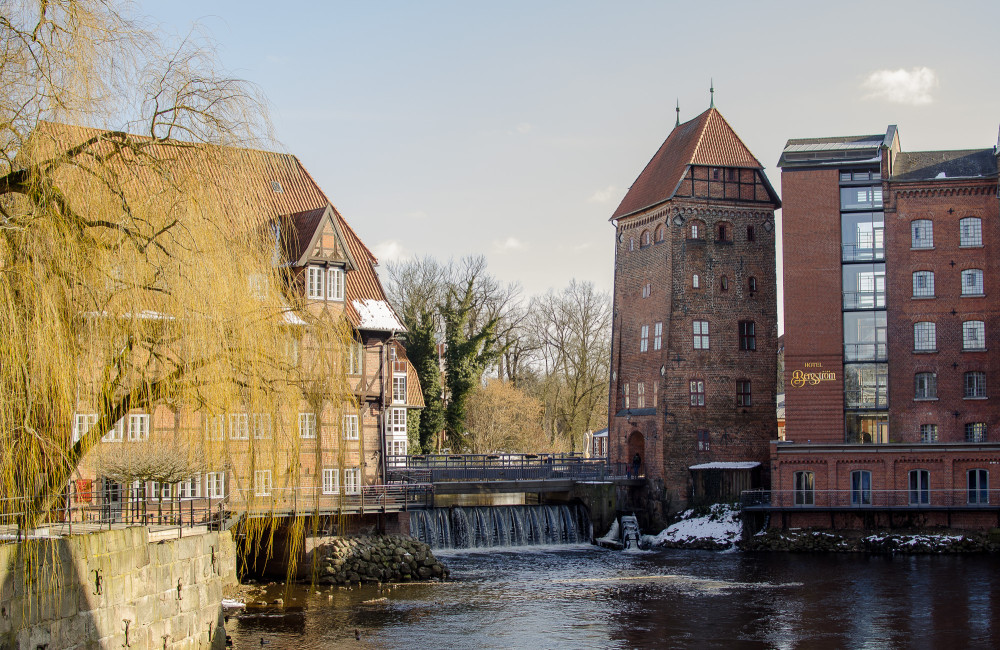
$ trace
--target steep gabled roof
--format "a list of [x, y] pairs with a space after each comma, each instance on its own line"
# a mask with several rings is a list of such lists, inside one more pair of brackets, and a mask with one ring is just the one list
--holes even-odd
[[634, 182], [612, 217], [616, 219], [642, 210], [667, 200], [673, 196], [689, 165], [753, 168], [762, 169], [762, 165], [753, 155], [717, 109], [711, 108], [691, 120], [676, 126]]

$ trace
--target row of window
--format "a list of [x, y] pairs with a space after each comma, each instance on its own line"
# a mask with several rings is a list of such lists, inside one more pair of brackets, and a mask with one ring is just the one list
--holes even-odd
[[[960, 247], [982, 247], [982, 230], [981, 219], [977, 217], [961, 218], [959, 222]], [[931, 220], [922, 219], [911, 221], [911, 249], [929, 249], [934, 247], [933, 236], [933, 224]]]
[[[725, 292], [729, 290], [729, 281], [727, 276], [724, 275], [719, 278], [719, 290]], [[757, 283], [755, 277], [749, 277], [747, 281], [747, 289], [751, 294], [757, 291]], [[692, 288], [697, 289], [701, 288], [700, 275], [698, 274], [692, 274]], [[645, 294], [644, 297], [648, 297]]]
[[[925, 469], [909, 470], [907, 497], [909, 505], [929, 505], [931, 501], [930, 471]], [[987, 469], [971, 469], [966, 472], [967, 478], [966, 500], [968, 504], [989, 504], [989, 474]], [[851, 505], [873, 505], [873, 486], [871, 472], [867, 470], [856, 470], [851, 472]], [[794, 505], [810, 506], [815, 504], [815, 477], [813, 471], [796, 471], [794, 475]]]
[[[645, 382], [636, 382], [635, 408], [647, 408], [646, 386]], [[626, 382], [623, 386], [623, 394], [624, 408], [631, 408], [632, 401], [632, 397], [630, 393], [630, 384]], [[656, 409], [658, 400], [658, 380], [652, 383], [652, 393], [650, 406]]]
[[[254, 471], [253, 489], [255, 496], [271, 496], [273, 488], [272, 471], [268, 469]], [[340, 493], [340, 470], [336, 468], [322, 468], [322, 493], [328, 495]], [[343, 470], [344, 493], [348, 495], [361, 494], [361, 468], [347, 468]]]
[[[966, 423], [964, 427], [965, 441], [968, 442], [979, 443], [987, 441], [987, 428], [986, 423], [978, 422]], [[920, 441], [923, 443], [933, 443], [939, 441], [938, 424], [920, 424]]]
[[[710, 349], [710, 332], [709, 321], [703, 320], [696, 320], [692, 322], [693, 350], [705, 350]], [[755, 321], [738, 321], [738, 344], [740, 350], [749, 351], [756, 350]], [[649, 348], [649, 326], [643, 325], [640, 329], [640, 352], [646, 352]], [[656, 323], [654, 327], [653, 350], [659, 350], [662, 346], [662, 323]]]
[[[986, 398], [986, 373], [981, 371], [965, 372], [963, 378], [963, 397], [967, 399], [975, 399]], [[933, 372], [920, 372], [915, 374], [915, 399], [937, 399], [937, 374]]]
[[[962, 322], [962, 351], [981, 351], [986, 349], [985, 334], [985, 321], [972, 320]], [[914, 324], [914, 352], [930, 352], [937, 351], [936, 334], [936, 322], [921, 321]]]
[[[691, 379], [689, 382], [689, 404], [693, 407], [704, 407], [706, 402], [705, 397], [705, 380], [701, 379]], [[751, 380], [736, 380], [736, 406], [741, 407], [748, 407], [752, 405], [752, 401]]]
[[344, 269], [332, 267], [308, 266], [306, 280], [306, 290], [307, 298], [314, 300], [344, 301]]
[[143, 482], [136, 480], [130, 485], [132, 494], [138, 497], [143, 494], [147, 500], [156, 501], [161, 500], [165, 501], [175, 498], [186, 499], [203, 498], [218, 499], [225, 498], [226, 472], [208, 472], [203, 476], [199, 473], [177, 483], [163, 483], [156, 481]]
[[[912, 298], [935, 298], [935, 272], [923, 270], [912, 272]], [[982, 269], [966, 269], [961, 271], [961, 296], [984, 296], [984, 275]]]
[[[654, 243], [659, 243], [665, 241], [665, 228], [664, 224], [659, 224], [653, 231], [643, 230], [639, 236], [639, 246], [643, 248]], [[732, 243], [735, 230], [733, 225], [727, 222], [716, 223], [715, 238], [717, 242]], [[692, 221], [689, 227], [689, 239], [700, 239], [705, 231], [705, 223], [698, 221]], [[754, 242], [756, 238], [755, 225], [746, 225], [746, 242]], [[629, 251], [635, 250], [636, 242], [634, 237], [629, 238]]]

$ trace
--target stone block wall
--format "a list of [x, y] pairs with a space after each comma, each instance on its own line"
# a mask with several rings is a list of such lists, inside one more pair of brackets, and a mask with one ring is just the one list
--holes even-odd
[[225, 648], [225, 637], [221, 609], [223, 586], [237, 583], [235, 546], [230, 532], [194, 534], [181, 538], [150, 542], [147, 528], [135, 527], [81, 535], [0, 545], [0, 648], [58, 649], [109, 648]]

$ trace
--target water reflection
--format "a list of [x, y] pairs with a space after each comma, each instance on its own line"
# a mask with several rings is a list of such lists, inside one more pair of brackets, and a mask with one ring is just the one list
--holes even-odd
[[373, 586], [352, 590], [322, 588], [317, 594], [301, 588], [289, 595], [285, 608], [253, 608], [229, 626], [237, 648], [260, 647], [261, 638], [273, 648], [327, 648], [335, 646], [385, 648], [563, 648], [714, 647], [738, 648], [939, 647], [995, 647], [1000, 621], [1000, 561], [992, 556], [905, 556], [744, 554], [670, 550], [630, 554], [582, 546], [541, 549], [439, 553], [451, 568], [453, 580], [447, 583], [402, 585], [385, 591]]

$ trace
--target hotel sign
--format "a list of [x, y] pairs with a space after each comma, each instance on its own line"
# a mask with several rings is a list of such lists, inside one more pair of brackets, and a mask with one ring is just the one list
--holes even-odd
[[834, 372], [820, 370], [822, 364], [818, 362], [811, 362], [803, 364], [810, 371], [799, 370], [795, 370], [792, 374], [790, 383], [792, 387], [799, 388], [807, 385], [814, 386], [824, 381], [836, 381], [836, 376]]

